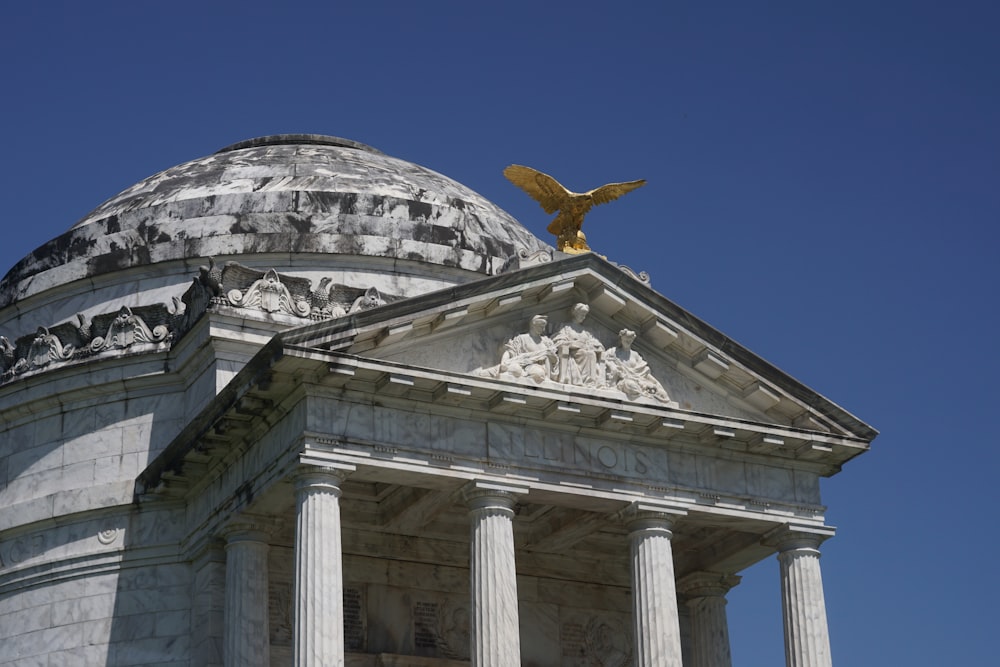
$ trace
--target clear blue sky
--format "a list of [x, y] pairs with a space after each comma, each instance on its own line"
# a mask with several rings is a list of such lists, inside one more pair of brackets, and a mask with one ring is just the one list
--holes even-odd
[[[989, 2], [503, 2], [284, 2], [279, 9], [253, 2], [10, 2], [0, 22], [0, 118], [3, 122], [1, 272], [120, 190], [155, 172], [251, 136], [307, 131], [351, 138], [449, 175], [500, 204], [543, 239], [549, 216], [500, 175], [507, 163], [531, 164], [580, 191], [614, 180], [648, 179], [648, 186], [590, 214], [586, 229], [591, 246], [611, 259], [650, 272], [656, 289], [882, 431], [872, 450], [823, 483], [829, 522], [841, 530], [824, 548], [823, 566], [835, 662], [844, 667], [997, 665], [996, 481], [1000, 453], [996, 425], [1000, 368], [996, 351], [1000, 177], [1000, 5]], [[729, 604], [735, 664], [747, 667], [783, 665], [777, 563], [770, 560], [748, 571]]]

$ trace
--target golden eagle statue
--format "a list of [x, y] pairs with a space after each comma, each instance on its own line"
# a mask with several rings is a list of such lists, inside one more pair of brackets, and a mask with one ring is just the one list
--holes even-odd
[[571, 192], [550, 176], [534, 169], [520, 165], [509, 165], [503, 172], [506, 178], [523, 190], [540, 204], [545, 212], [551, 214], [558, 211], [558, 216], [547, 226], [547, 231], [556, 235], [556, 246], [558, 250], [572, 255], [591, 251], [581, 230], [584, 217], [593, 206], [611, 201], [646, 184], [646, 180], [607, 184], [584, 193]]

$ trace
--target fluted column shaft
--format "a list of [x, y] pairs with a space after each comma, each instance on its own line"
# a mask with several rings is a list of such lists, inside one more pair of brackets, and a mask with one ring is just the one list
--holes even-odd
[[313, 466], [303, 466], [295, 477], [297, 508], [295, 542], [295, 579], [294, 588], [295, 610], [293, 643], [294, 663], [295, 667], [342, 667], [344, 663], [342, 546], [339, 498], [341, 494], [340, 485], [350, 470]]
[[635, 647], [634, 657], [636, 667], [682, 667], [681, 642], [671, 542], [673, 525], [676, 515], [657, 511], [646, 511], [633, 507], [628, 524], [630, 543], [633, 610], [633, 624]]
[[513, 529], [514, 510], [517, 493], [525, 490], [473, 482], [465, 490], [465, 497], [470, 510], [471, 528], [471, 597], [472, 623], [470, 655], [472, 667], [520, 667], [520, 640]]
[[236, 523], [226, 531], [226, 556], [223, 655], [225, 667], [267, 667], [269, 662], [268, 599], [268, 535], [256, 525]]
[[832, 667], [832, 661], [824, 595], [819, 560], [820, 553], [818, 546], [823, 538], [813, 535], [791, 533], [778, 543], [780, 566], [786, 661], [787, 667]]
[[732, 667], [731, 652], [726, 609], [727, 602], [725, 596], [729, 589], [740, 581], [740, 577], [718, 573], [698, 572], [684, 577], [679, 584], [682, 595], [686, 596], [691, 622], [691, 647], [692, 667]]
[[192, 564], [192, 576], [191, 645], [192, 663], [204, 667], [223, 667], [226, 599], [226, 563], [225, 542], [220, 539], [210, 541], [195, 557]]

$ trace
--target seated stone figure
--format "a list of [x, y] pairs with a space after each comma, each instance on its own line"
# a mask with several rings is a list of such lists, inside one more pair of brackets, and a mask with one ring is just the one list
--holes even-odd
[[605, 385], [604, 370], [601, 361], [604, 351], [604, 346], [593, 334], [583, 328], [583, 321], [589, 313], [589, 306], [584, 303], [578, 303], [573, 306], [571, 313], [572, 317], [571, 321], [562, 326], [552, 339], [559, 351], [559, 361], [556, 379], [560, 383], [577, 386], [592, 387], [601, 387]]
[[506, 342], [500, 363], [496, 366], [479, 370], [478, 375], [489, 377], [515, 379], [529, 378], [538, 383], [551, 379], [557, 358], [555, 344], [544, 333], [547, 326], [547, 318], [543, 315], [536, 315], [530, 321], [528, 333], [518, 334]]
[[607, 349], [604, 354], [605, 370], [607, 385], [622, 392], [631, 400], [641, 397], [649, 397], [665, 403], [670, 401], [668, 394], [660, 383], [652, 375], [648, 365], [639, 353], [630, 348], [636, 337], [636, 333], [628, 329], [623, 329], [619, 332], [620, 346]]

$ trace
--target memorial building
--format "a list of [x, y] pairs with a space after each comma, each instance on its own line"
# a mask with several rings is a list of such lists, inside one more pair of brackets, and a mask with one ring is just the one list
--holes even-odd
[[787, 665], [797, 667], [831, 666], [819, 546], [835, 532], [825, 521], [819, 481], [868, 448], [877, 431], [654, 291], [647, 276], [593, 254], [558, 252], [485, 198], [443, 175], [352, 141], [317, 135], [280, 135], [245, 141], [146, 178], [110, 200], [12, 267], [0, 283], [0, 665], [217, 666], [496, 667], [730, 667], [726, 596], [746, 567], [770, 558], [780, 578]]

